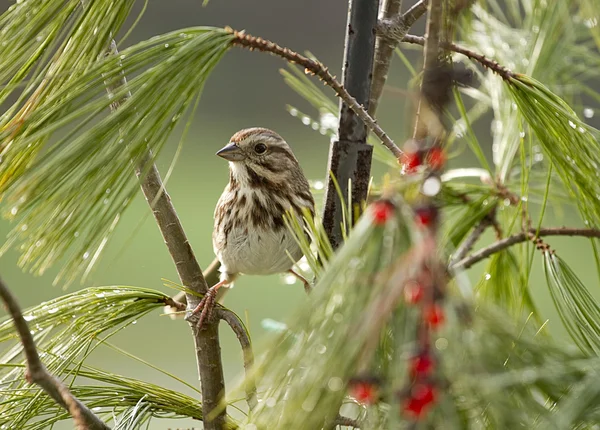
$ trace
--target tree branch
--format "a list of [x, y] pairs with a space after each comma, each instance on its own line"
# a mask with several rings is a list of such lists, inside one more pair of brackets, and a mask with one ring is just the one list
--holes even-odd
[[[182, 284], [198, 294], [205, 294], [209, 288], [179, 219], [154, 162], [152, 154], [149, 150], [140, 165], [136, 166], [135, 173], [140, 180], [143, 193], [150, 207], [175, 265]], [[204, 429], [209, 430], [220, 430], [225, 426], [226, 408], [213, 409], [220, 405], [224, 396], [225, 388], [218, 328], [219, 320], [215, 318], [205, 321], [200, 331], [197, 326], [197, 318], [190, 318], [189, 323], [193, 334], [199, 374], [201, 383]], [[125, 75], [122, 71], [119, 78], [106, 84], [109, 97], [119, 88], [125, 87], [127, 83]], [[194, 309], [200, 300], [195, 294], [186, 294], [188, 309]], [[129, 92], [122, 100], [115, 100], [111, 105], [111, 110], [116, 111], [124, 101], [132, 96]], [[116, 43], [111, 40], [108, 55], [118, 55]]]
[[398, 159], [403, 153], [387, 134], [357, 101], [348, 92], [335, 78], [322, 63], [299, 54], [287, 48], [282, 47], [273, 42], [257, 37], [252, 36], [232, 29], [228, 29], [235, 37], [232, 44], [252, 50], [258, 50], [262, 52], [267, 52], [285, 59], [289, 62], [297, 64], [305, 68], [308, 73], [315, 75], [336, 92], [336, 95], [342, 99], [348, 106], [366, 125], [394, 155]]
[[399, 14], [402, 0], [385, 0], [382, 9], [382, 14], [377, 27], [378, 35], [376, 45], [376, 50], [368, 113], [375, 118], [379, 102], [383, 92], [388, 75], [392, 56], [395, 48], [415, 22], [427, 11], [428, 0], [421, 0], [403, 14]]
[[[508, 81], [517, 77], [517, 74], [513, 72], [509, 69], [486, 57], [473, 51], [459, 45], [453, 44], [455, 43], [441, 42], [440, 46], [451, 51], [464, 55], [471, 59], [480, 63], [484, 67], [492, 71], [497, 74], [505, 80]], [[405, 43], [417, 44], [424, 46], [425, 42], [425, 38], [420, 36], [410, 35], [405, 35], [401, 41]]]
[[254, 356], [250, 339], [244, 326], [237, 316], [232, 312], [224, 308], [219, 308], [216, 310], [218, 318], [219, 318], [227, 322], [236, 336], [242, 348], [244, 366], [246, 377], [245, 389], [246, 393], [246, 399], [250, 410], [254, 409], [258, 403], [257, 396], [257, 390], [254, 381], [249, 378], [251, 369], [254, 363]]
[[516, 244], [525, 242], [534, 238], [545, 236], [577, 236], [591, 238], [600, 238], [600, 230], [592, 229], [587, 229], [561, 227], [557, 228], [541, 228], [538, 230], [533, 228], [525, 232], [519, 233], [498, 241], [487, 247], [481, 249], [467, 257], [451, 265], [452, 270], [466, 269], [496, 253]]
[[25, 376], [26, 380], [30, 383], [34, 383], [41, 387], [54, 401], [70, 413], [75, 423], [76, 428], [80, 430], [109, 430], [110, 428], [103, 422], [89, 409], [73, 395], [61, 381], [49, 373], [41, 361], [32, 335], [16, 300], [4, 282], [0, 278], [0, 297], [4, 303], [12, 319], [22, 343], [27, 366]]
[[[331, 141], [329, 151], [323, 213], [322, 218], [323, 228], [334, 250], [343, 243], [344, 206], [351, 203], [360, 207], [361, 202], [366, 201], [370, 179], [373, 147], [367, 143], [367, 128], [365, 124], [344, 101], [340, 99], [339, 108], [339, 119], [337, 139]], [[343, 65], [343, 85], [362, 107], [368, 108], [373, 67], [377, 19], [379, 0], [348, 0], [348, 16]], [[341, 196], [347, 197], [351, 202], [344, 202]]]

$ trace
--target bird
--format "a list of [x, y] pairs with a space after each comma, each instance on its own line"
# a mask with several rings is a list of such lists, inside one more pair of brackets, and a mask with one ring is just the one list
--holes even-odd
[[292, 232], [286, 226], [284, 218], [287, 211], [295, 215], [302, 224], [304, 211], [314, 214], [315, 206], [309, 183], [298, 161], [287, 142], [278, 133], [266, 128], [254, 127], [241, 130], [232, 136], [228, 144], [215, 154], [229, 162], [229, 181], [217, 203], [214, 212], [213, 249], [220, 263], [220, 281], [209, 289], [192, 314], [201, 313], [198, 323], [201, 327], [204, 320], [209, 317], [214, 307], [218, 290], [225, 286], [230, 287], [239, 275], [265, 275], [289, 272], [302, 281], [306, 291], [310, 292], [310, 283], [291, 268], [304, 254]]

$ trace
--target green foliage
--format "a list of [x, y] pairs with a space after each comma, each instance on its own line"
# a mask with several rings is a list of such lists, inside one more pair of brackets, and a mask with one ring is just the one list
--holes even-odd
[[400, 212], [383, 226], [373, 226], [371, 214], [367, 212], [353, 229], [345, 245], [330, 261], [306, 303], [289, 320], [287, 330], [274, 339], [265, 356], [253, 373], [264, 385], [263, 400], [249, 417], [249, 421], [260, 428], [279, 429], [304, 428], [320, 428], [324, 423], [334, 419], [345, 396], [345, 387], [348, 379], [354, 375], [360, 365], [368, 362], [376, 347], [381, 325], [389, 315], [399, 297], [392, 296], [397, 292], [396, 284], [391, 282], [393, 276], [409, 276], [390, 272], [391, 265], [406, 251], [412, 240], [407, 229], [409, 222]]
[[[21, 252], [20, 266], [36, 273], [42, 273], [51, 265], [65, 257], [67, 261], [56, 279], [68, 283], [90, 272], [104, 248], [122, 213], [138, 190], [134, 174], [134, 166], [144, 175], [174, 129], [197, 102], [207, 77], [230, 46], [232, 35], [224, 30], [212, 28], [190, 28], [162, 35], [123, 50], [120, 55], [98, 56], [108, 49], [109, 36], [97, 39], [72, 35], [80, 40], [95, 41], [94, 49], [86, 46], [77, 46], [77, 50], [66, 49], [56, 60], [58, 68], [66, 67], [70, 73], [65, 75], [54, 69], [52, 63], [38, 71], [31, 81], [39, 83], [23, 92], [26, 102], [20, 99], [0, 118], [0, 191], [7, 216], [18, 221], [3, 248], [2, 252], [17, 244]], [[84, 16], [99, 16], [108, 10], [120, 11], [103, 2], [90, 2], [98, 6]], [[17, 8], [6, 12], [4, 19], [9, 20], [22, 9]], [[72, 31], [94, 32], [82, 23]], [[16, 38], [21, 34], [15, 30], [15, 34], [1, 35], [0, 40]], [[116, 113], [109, 113], [112, 102], [121, 105]], [[122, 80], [124, 71], [131, 78], [127, 84]], [[51, 136], [56, 136], [52, 145], [47, 144]], [[80, 50], [90, 56], [80, 56]]]
[[[84, 365], [85, 359], [98, 347], [106, 346], [108, 338], [152, 311], [164, 306], [169, 297], [157, 291], [141, 288], [115, 286], [89, 288], [54, 299], [24, 311], [24, 316], [30, 327], [42, 360], [49, 371], [69, 384], [73, 394], [105, 419], [110, 420], [116, 415], [123, 414], [121, 428], [136, 429], [154, 417], [190, 417], [201, 420], [202, 411], [197, 399], [153, 384]], [[0, 347], [5, 351], [0, 361], [0, 425], [23, 429], [41, 429], [52, 423], [70, 418], [69, 414], [58, 406], [36, 386], [30, 386], [23, 377], [24, 364], [21, 352], [22, 348], [10, 318], [5, 318], [0, 325]], [[182, 385], [199, 391], [187, 383], [178, 380]], [[136, 425], [125, 426], [124, 422], [132, 422]], [[235, 428], [235, 424], [230, 420], [230, 428]], [[138, 359], [141, 364], [148, 364]]]

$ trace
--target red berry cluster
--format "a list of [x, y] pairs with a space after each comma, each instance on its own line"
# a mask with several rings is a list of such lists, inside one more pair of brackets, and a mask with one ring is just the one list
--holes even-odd
[[446, 162], [446, 155], [443, 149], [437, 146], [434, 146], [426, 150], [410, 148], [406, 148], [406, 152], [404, 152], [400, 159], [403, 173], [408, 174], [416, 173], [419, 167], [425, 165], [434, 171], [438, 171], [442, 169]]
[[379, 395], [380, 379], [373, 376], [363, 376], [354, 378], [349, 381], [349, 395], [362, 404], [371, 405], [377, 403], [379, 400]]
[[371, 206], [371, 211], [373, 218], [373, 222], [377, 225], [382, 225], [386, 224], [389, 219], [394, 215], [395, 209], [394, 205], [390, 201], [381, 199], [375, 202]]

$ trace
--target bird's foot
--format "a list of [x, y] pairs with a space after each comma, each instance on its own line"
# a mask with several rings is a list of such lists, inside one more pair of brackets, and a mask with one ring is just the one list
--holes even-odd
[[292, 274], [301, 281], [303, 282], [305, 291], [307, 294], [311, 292], [312, 291], [312, 287], [308, 280], [301, 275], [295, 272], [294, 270], [290, 269], [289, 272], [290, 273]]
[[198, 329], [200, 329], [206, 320], [211, 318], [216, 302], [216, 298], [219, 288], [226, 284], [228, 282], [225, 280], [216, 284], [212, 287], [208, 289], [201, 301], [191, 313], [193, 315], [200, 313], [200, 316], [197, 325]]

